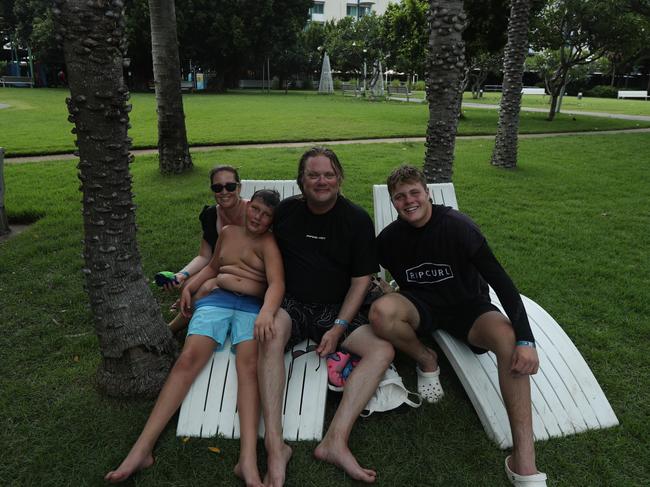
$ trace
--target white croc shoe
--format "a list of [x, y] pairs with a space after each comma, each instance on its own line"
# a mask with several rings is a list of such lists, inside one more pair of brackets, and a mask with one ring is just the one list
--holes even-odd
[[423, 399], [429, 403], [435, 403], [441, 400], [444, 394], [439, 378], [440, 374], [440, 366], [434, 372], [423, 372], [417, 365], [416, 367], [418, 388], [418, 392], [422, 397]]
[[520, 475], [512, 471], [509, 467], [509, 462], [510, 456], [508, 456], [505, 461], [505, 469], [507, 477], [513, 486], [518, 487], [546, 487], [547, 474], [541, 472], [531, 475]]

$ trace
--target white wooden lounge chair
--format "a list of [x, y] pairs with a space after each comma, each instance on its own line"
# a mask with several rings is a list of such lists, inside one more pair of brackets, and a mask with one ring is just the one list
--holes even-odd
[[[218, 435], [228, 438], [239, 438], [239, 420], [237, 412], [237, 379], [235, 365], [235, 356], [230, 349], [230, 343], [228, 340], [223, 350], [216, 352], [194, 382], [181, 407], [177, 428], [177, 436], [185, 436], [212, 437]], [[314, 351], [315, 346], [313, 342], [304, 341], [285, 354], [286, 385], [283, 404], [283, 431], [285, 440], [318, 440], [322, 438], [327, 389], [327, 366]], [[295, 181], [251, 180], [243, 180], [241, 197], [250, 198], [255, 190], [265, 188], [278, 190], [283, 198], [300, 192]], [[263, 421], [260, 421], [260, 438], [264, 433]]]
[[[545, 310], [532, 300], [522, 295], [522, 299], [536, 340], [540, 363], [539, 372], [532, 377], [531, 386], [534, 438], [538, 440], [571, 435], [585, 430], [611, 427], [619, 424], [616, 416], [602, 390], [585, 361], [570, 339], [558, 324]], [[434, 338], [446, 355], [465, 389], [489, 437], [502, 449], [512, 447], [512, 437], [505, 408], [499, 387], [495, 356], [491, 353], [476, 356], [465, 344], [443, 331], [435, 331]], [[390, 201], [386, 185], [375, 185], [373, 189], [375, 226], [377, 233], [396, 218], [397, 214]], [[458, 208], [454, 187], [451, 183], [428, 185], [434, 203]], [[492, 302], [503, 311], [494, 291], [490, 290]]]

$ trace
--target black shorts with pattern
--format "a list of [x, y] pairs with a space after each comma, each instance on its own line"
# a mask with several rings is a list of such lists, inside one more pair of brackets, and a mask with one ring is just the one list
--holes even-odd
[[[294, 298], [290, 295], [285, 295], [281, 306], [290, 316], [292, 323], [292, 329], [291, 336], [287, 345], [288, 349], [308, 338], [319, 344], [324, 334], [334, 326], [334, 321], [338, 316], [342, 304], [304, 303]], [[344, 334], [344, 338], [360, 326], [368, 323], [368, 318], [359, 312], [351, 322]]]

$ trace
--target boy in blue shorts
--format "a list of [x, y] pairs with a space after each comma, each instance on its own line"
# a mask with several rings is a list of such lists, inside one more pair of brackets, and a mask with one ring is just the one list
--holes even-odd
[[[192, 316], [185, 345], [162, 390], [149, 418], [136, 442], [117, 470], [108, 473], [104, 479], [110, 482], [122, 482], [134, 473], [154, 464], [153, 448], [160, 434], [185, 397], [191, 385], [214, 351], [222, 347], [230, 332], [232, 345], [236, 348], [236, 364], [238, 379], [238, 409], [240, 421], [240, 458], [233, 471], [249, 486], [262, 486], [257, 464], [256, 448], [259, 417], [259, 396], [257, 378], [257, 338], [271, 332], [274, 318], [284, 296], [284, 275], [282, 259], [273, 235], [268, 231], [272, 222], [274, 210], [279, 202], [279, 194], [273, 190], [258, 190], [247, 204], [245, 226], [225, 226], [220, 233], [212, 259], [183, 290], [181, 301], [181, 312], [187, 317]], [[196, 303], [193, 314], [191, 310], [191, 296], [205, 281], [215, 277], [218, 288]]]

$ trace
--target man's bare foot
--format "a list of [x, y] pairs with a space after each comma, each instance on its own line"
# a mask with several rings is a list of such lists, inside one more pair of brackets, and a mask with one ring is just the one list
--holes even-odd
[[264, 478], [264, 487], [281, 487], [284, 485], [286, 473], [286, 467], [292, 455], [292, 450], [290, 446], [285, 443], [283, 443], [281, 448], [267, 448], [268, 458], [268, 470]]
[[368, 483], [374, 483], [377, 475], [374, 470], [362, 468], [347, 446], [343, 445], [338, 447], [328, 445], [323, 442], [321, 442], [314, 451], [314, 456], [316, 459], [330, 463], [340, 468], [348, 474], [353, 479]]
[[244, 484], [248, 487], [263, 487], [263, 486], [256, 463], [254, 461], [251, 466], [246, 462], [240, 460], [234, 467], [234, 474], [246, 483]]
[[107, 475], [103, 478], [110, 483], [118, 483], [127, 480], [130, 476], [139, 471], [149, 467], [154, 463], [154, 458], [150, 452], [140, 451], [133, 448], [117, 469], [106, 474]]

